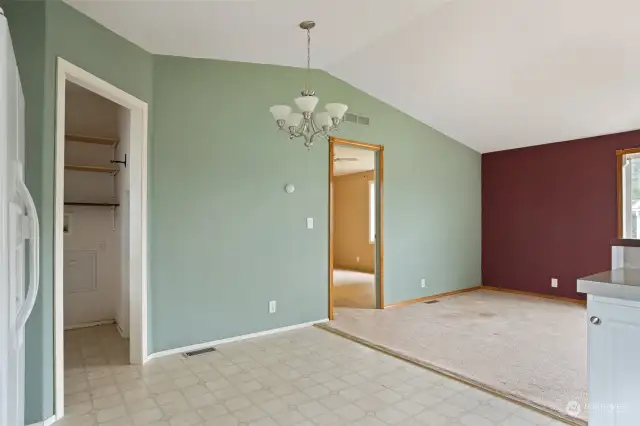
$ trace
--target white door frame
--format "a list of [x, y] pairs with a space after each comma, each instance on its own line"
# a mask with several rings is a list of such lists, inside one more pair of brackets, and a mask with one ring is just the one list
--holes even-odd
[[54, 267], [54, 317], [55, 373], [55, 408], [56, 418], [60, 419], [64, 414], [64, 329], [63, 310], [64, 306], [63, 269], [64, 171], [65, 125], [65, 89], [66, 81], [72, 82], [112, 101], [131, 111], [129, 159], [130, 193], [130, 270], [129, 302], [130, 310], [130, 363], [135, 364], [143, 364], [148, 360], [147, 335], [147, 158], [148, 104], [59, 57], [57, 63], [56, 97], [55, 194]]

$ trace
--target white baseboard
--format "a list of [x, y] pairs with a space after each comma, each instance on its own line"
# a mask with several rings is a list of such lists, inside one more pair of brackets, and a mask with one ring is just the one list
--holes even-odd
[[311, 326], [316, 324], [328, 322], [328, 319], [324, 319], [290, 326], [258, 332], [239, 336], [208, 342], [172, 349], [157, 352], [149, 355], [148, 360], [181, 353], [198, 350], [227, 343], [235, 342], [252, 338], [274, 334], [293, 330]]
[[85, 323], [70, 326], [66, 326], [65, 325], [64, 330], [69, 330], [83, 328], [91, 327], [95, 326], [113, 324], [115, 323], [115, 320], [111, 319], [112, 320], [106, 320], [93, 322]]
[[41, 422], [35, 423], [28, 425], [29, 426], [50, 426], [57, 420], [56, 416], [53, 416]]

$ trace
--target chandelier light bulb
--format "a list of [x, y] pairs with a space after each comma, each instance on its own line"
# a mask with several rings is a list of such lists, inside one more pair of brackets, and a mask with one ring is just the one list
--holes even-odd
[[300, 113], [291, 113], [286, 119], [286, 125], [288, 128], [293, 126], [294, 127], [298, 127], [303, 119], [303, 115]]
[[302, 96], [295, 99], [295, 103], [302, 112], [314, 112], [315, 108], [319, 101], [319, 98], [315, 96]]
[[331, 118], [328, 112], [321, 112], [316, 115], [315, 118], [316, 123], [320, 126], [331, 126], [332, 122]]
[[342, 119], [348, 108], [348, 106], [344, 104], [336, 103], [328, 103], [325, 108], [331, 117], [332, 118], [337, 118]]
[[292, 111], [292, 108], [286, 105], [275, 105], [270, 108], [270, 112], [271, 112], [275, 120], [286, 120], [286, 119]]

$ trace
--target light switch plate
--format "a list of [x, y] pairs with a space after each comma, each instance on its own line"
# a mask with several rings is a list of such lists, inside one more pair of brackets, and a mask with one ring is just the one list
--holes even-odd
[[307, 218], [307, 229], [313, 229], [314, 227], [314, 219], [312, 217], [308, 217], [310, 218]]

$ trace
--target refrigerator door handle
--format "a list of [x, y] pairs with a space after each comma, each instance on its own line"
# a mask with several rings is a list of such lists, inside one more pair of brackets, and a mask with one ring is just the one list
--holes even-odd
[[22, 164], [17, 164], [16, 171], [17, 171], [16, 182], [18, 194], [25, 204], [27, 212], [28, 225], [29, 251], [29, 282], [27, 294], [25, 300], [16, 316], [16, 332], [20, 334], [24, 328], [35, 304], [39, 286], [40, 258], [39, 248], [40, 230], [38, 217], [34, 201], [23, 179]]

